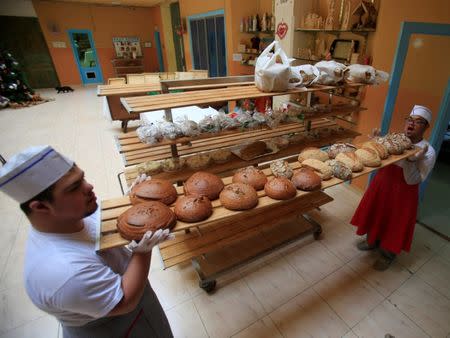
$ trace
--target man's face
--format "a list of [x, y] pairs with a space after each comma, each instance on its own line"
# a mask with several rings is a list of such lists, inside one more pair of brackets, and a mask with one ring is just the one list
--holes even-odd
[[96, 202], [96, 197], [93, 191], [93, 186], [86, 181], [84, 177], [84, 172], [76, 166], [75, 166], [57, 182], [53, 191], [53, 201], [49, 203], [54, 216], [62, 220], [73, 221], [77, 221], [94, 213], [98, 206]]
[[412, 139], [422, 139], [424, 133], [428, 126], [428, 125], [427, 121], [423, 118], [419, 116], [409, 116], [405, 121], [405, 126], [404, 131], [405, 135]]

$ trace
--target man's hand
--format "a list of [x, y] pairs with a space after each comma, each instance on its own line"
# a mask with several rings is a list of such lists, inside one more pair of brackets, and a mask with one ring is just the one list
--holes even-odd
[[138, 243], [134, 240], [127, 245], [127, 248], [134, 253], [150, 253], [153, 247], [158, 244], [166, 240], [174, 239], [176, 237], [172, 234], [170, 234], [168, 229], [162, 230], [160, 229], [153, 233], [151, 231], [147, 231], [142, 238]]
[[138, 184], [143, 182], [148, 179], [151, 179], [151, 177], [146, 175], [145, 173], [138, 175], [131, 185], [128, 191], [127, 190], [127, 195], [129, 194], [134, 187]]
[[411, 162], [415, 162], [424, 158], [426, 153], [427, 153], [428, 149], [429, 148], [427, 144], [424, 147], [415, 154], [407, 158], [407, 160]]
[[368, 135], [369, 139], [373, 139], [381, 135], [381, 130], [378, 128], [373, 128], [370, 134]]

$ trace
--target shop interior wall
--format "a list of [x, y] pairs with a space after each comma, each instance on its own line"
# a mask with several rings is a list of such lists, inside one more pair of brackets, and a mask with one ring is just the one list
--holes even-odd
[[[443, 45], [436, 39], [422, 39], [426, 45], [414, 44], [414, 40], [418, 37], [414, 36], [411, 41], [406, 63], [393, 114], [391, 125], [391, 131], [397, 131], [402, 130], [404, 123], [404, 118], [408, 116], [413, 105], [418, 104], [429, 106], [436, 115], [442, 98], [443, 81], [448, 81], [448, 74], [443, 73], [427, 72], [427, 66], [437, 59], [436, 56], [449, 55], [449, 44]], [[377, 28], [373, 38], [373, 67], [391, 72], [402, 21], [407, 21], [438, 23], [450, 23], [450, 2], [446, 0], [434, 0], [426, 2], [426, 6], [422, 0], [398, 0], [394, 1], [381, 1], [377, 24]], [[357, 142], [366, 139], [372, 128], [380, 126], [388, 88], [388, 84], [368, 87], [362, 105], [369, 110], [359, 113], [357, 131], [363, 135], [355, 140]], [[362, 177], [353, 181], [354, 186], [360, 189], [366, 189], [368, 177]], [[424, 71], [405, 71], [409, 69], [419, 69]], [[423, 53], [428, 54], [425, 58]], [[428, 131], [426, 137], [430, 136]]]
[[[240, 34], [240, 23], [242, 18], [248, 16], [265, 12], [272, 13], [272, 0], [250, 0], [246, 1], [238, 0], [211, 0], [207, 1], [199, 0], [179, 0], [181, 19], [186, 19], [186, 24], [188, 24], [187, 19], [189, 16], [206, 13], [212, 11], [223, 9], [225, 14], [227, 61], [227, 76], [254, 74], [254, 68], [252, 67], [241, 65], [239, 61], [233, 61], [233, 53], [237, 53], [239, 43], [249, 39], [249, 34]], [[183, 36], [187, 70], [193, 68], [190, 49], [190, 42], [186, 26], [186, 32]]]
[[[32, 0], [36, 12], [59, 78], [62, 85], [81, 84], [81, 80], [71, 46], [67, 30], [72, 29], [88, 29], [92, 31], [94, 41], [102, 71], [104, 80], [114, 76], [111, 60], [116, 57], [112, 41], [112, 37], [140, 37], [141, 45], [144, 61], [144, 71], [149, 72], [158, 71], [157, 54], [154, 37], [155, 30], [159, 30], [162, 42], [164, 63], [167, 69], [167, 63], [165, 55], [161, 16], [159, 7], [133, 7], [105, 6], [85, 4], [56, 2], [37, 0]], [[52, 42], [65, 42], [65, 48], [55, 48]], [[143, 42], [151, 42], [153, 47], [147, 48], [143, 47]]]

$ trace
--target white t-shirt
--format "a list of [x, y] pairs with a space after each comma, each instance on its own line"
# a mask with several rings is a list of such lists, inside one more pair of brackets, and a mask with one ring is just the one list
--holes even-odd
[[125, 271], [131, 256], [130, 252], [124, 248], [117, 248], [105, 251], [100, 254], [95, 253], [96, 224], [101, 221], [99, 208], [94, 214], [84, 219], [84, 229], [76, 233], [68, 234], [42, 233], [31, 227], [27, 243], [24, 274], [26, 291], [34, 304], [39, 308], [56, 317], [64, 326], [80, 326], [106, 315], [113, 309], [123, 296], [121, 285], [121, 276]]
[[426, 145], [428, 145], [428, 149], [423, 159], [413, 162], [405, 160], [401, 160], [395, 164], [403, 168], [403, 172], [406, 183], [410, 185], [418, 184], [424, 181], [433, 168], [436, 160], [436, 154], [434, 148], [425, 140], [422, 140], [414, 145], [422, 148]]

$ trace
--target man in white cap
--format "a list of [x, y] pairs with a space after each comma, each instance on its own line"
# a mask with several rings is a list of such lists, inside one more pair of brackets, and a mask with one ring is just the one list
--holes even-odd
[[401, 251], [409, 252], [413, 237], [418, 205], [419, 184], [424, 181], [431, 171], [436, 161], [436, 155], [433, 147], [422, 137], [432, 121], [432, 113], [427, 107], [415, 105], [405, 123], [404, 132], [414, 145], [421, 148], [415, 155], [379, 170], [363, 197], [351, 221], [352, 225], [358, 226], [357, 235], [367, 235], [366, 239], [357, 245], [359, 250], [371, 250], [379, 247], [381, 255], [373, 266], [377, 270], [386, 270]]
[[32, 224], [28, 239], [25, 260], [25, 285], [27, 293], [34, 304], [44, 311], [56, 317], [62, 325], [64, 338], [83, 337], [172, 337], [170, 326], [162, 308], [148, 281], [148, 277], [152, 247], [171, 236], [167, 231], [147, 232], [139, 243], [133, 242], [127, 248], [123, 247], [111, 249], [97, 254], [95, 250], [96, 229], [100, 222], [100, 214], [93, 188], [84, 178], [84, 172], [71, 161], [60, 154], [48, 145], [30, 148], [12, 157], [0, 170], [0, 190], [16, 200]]

